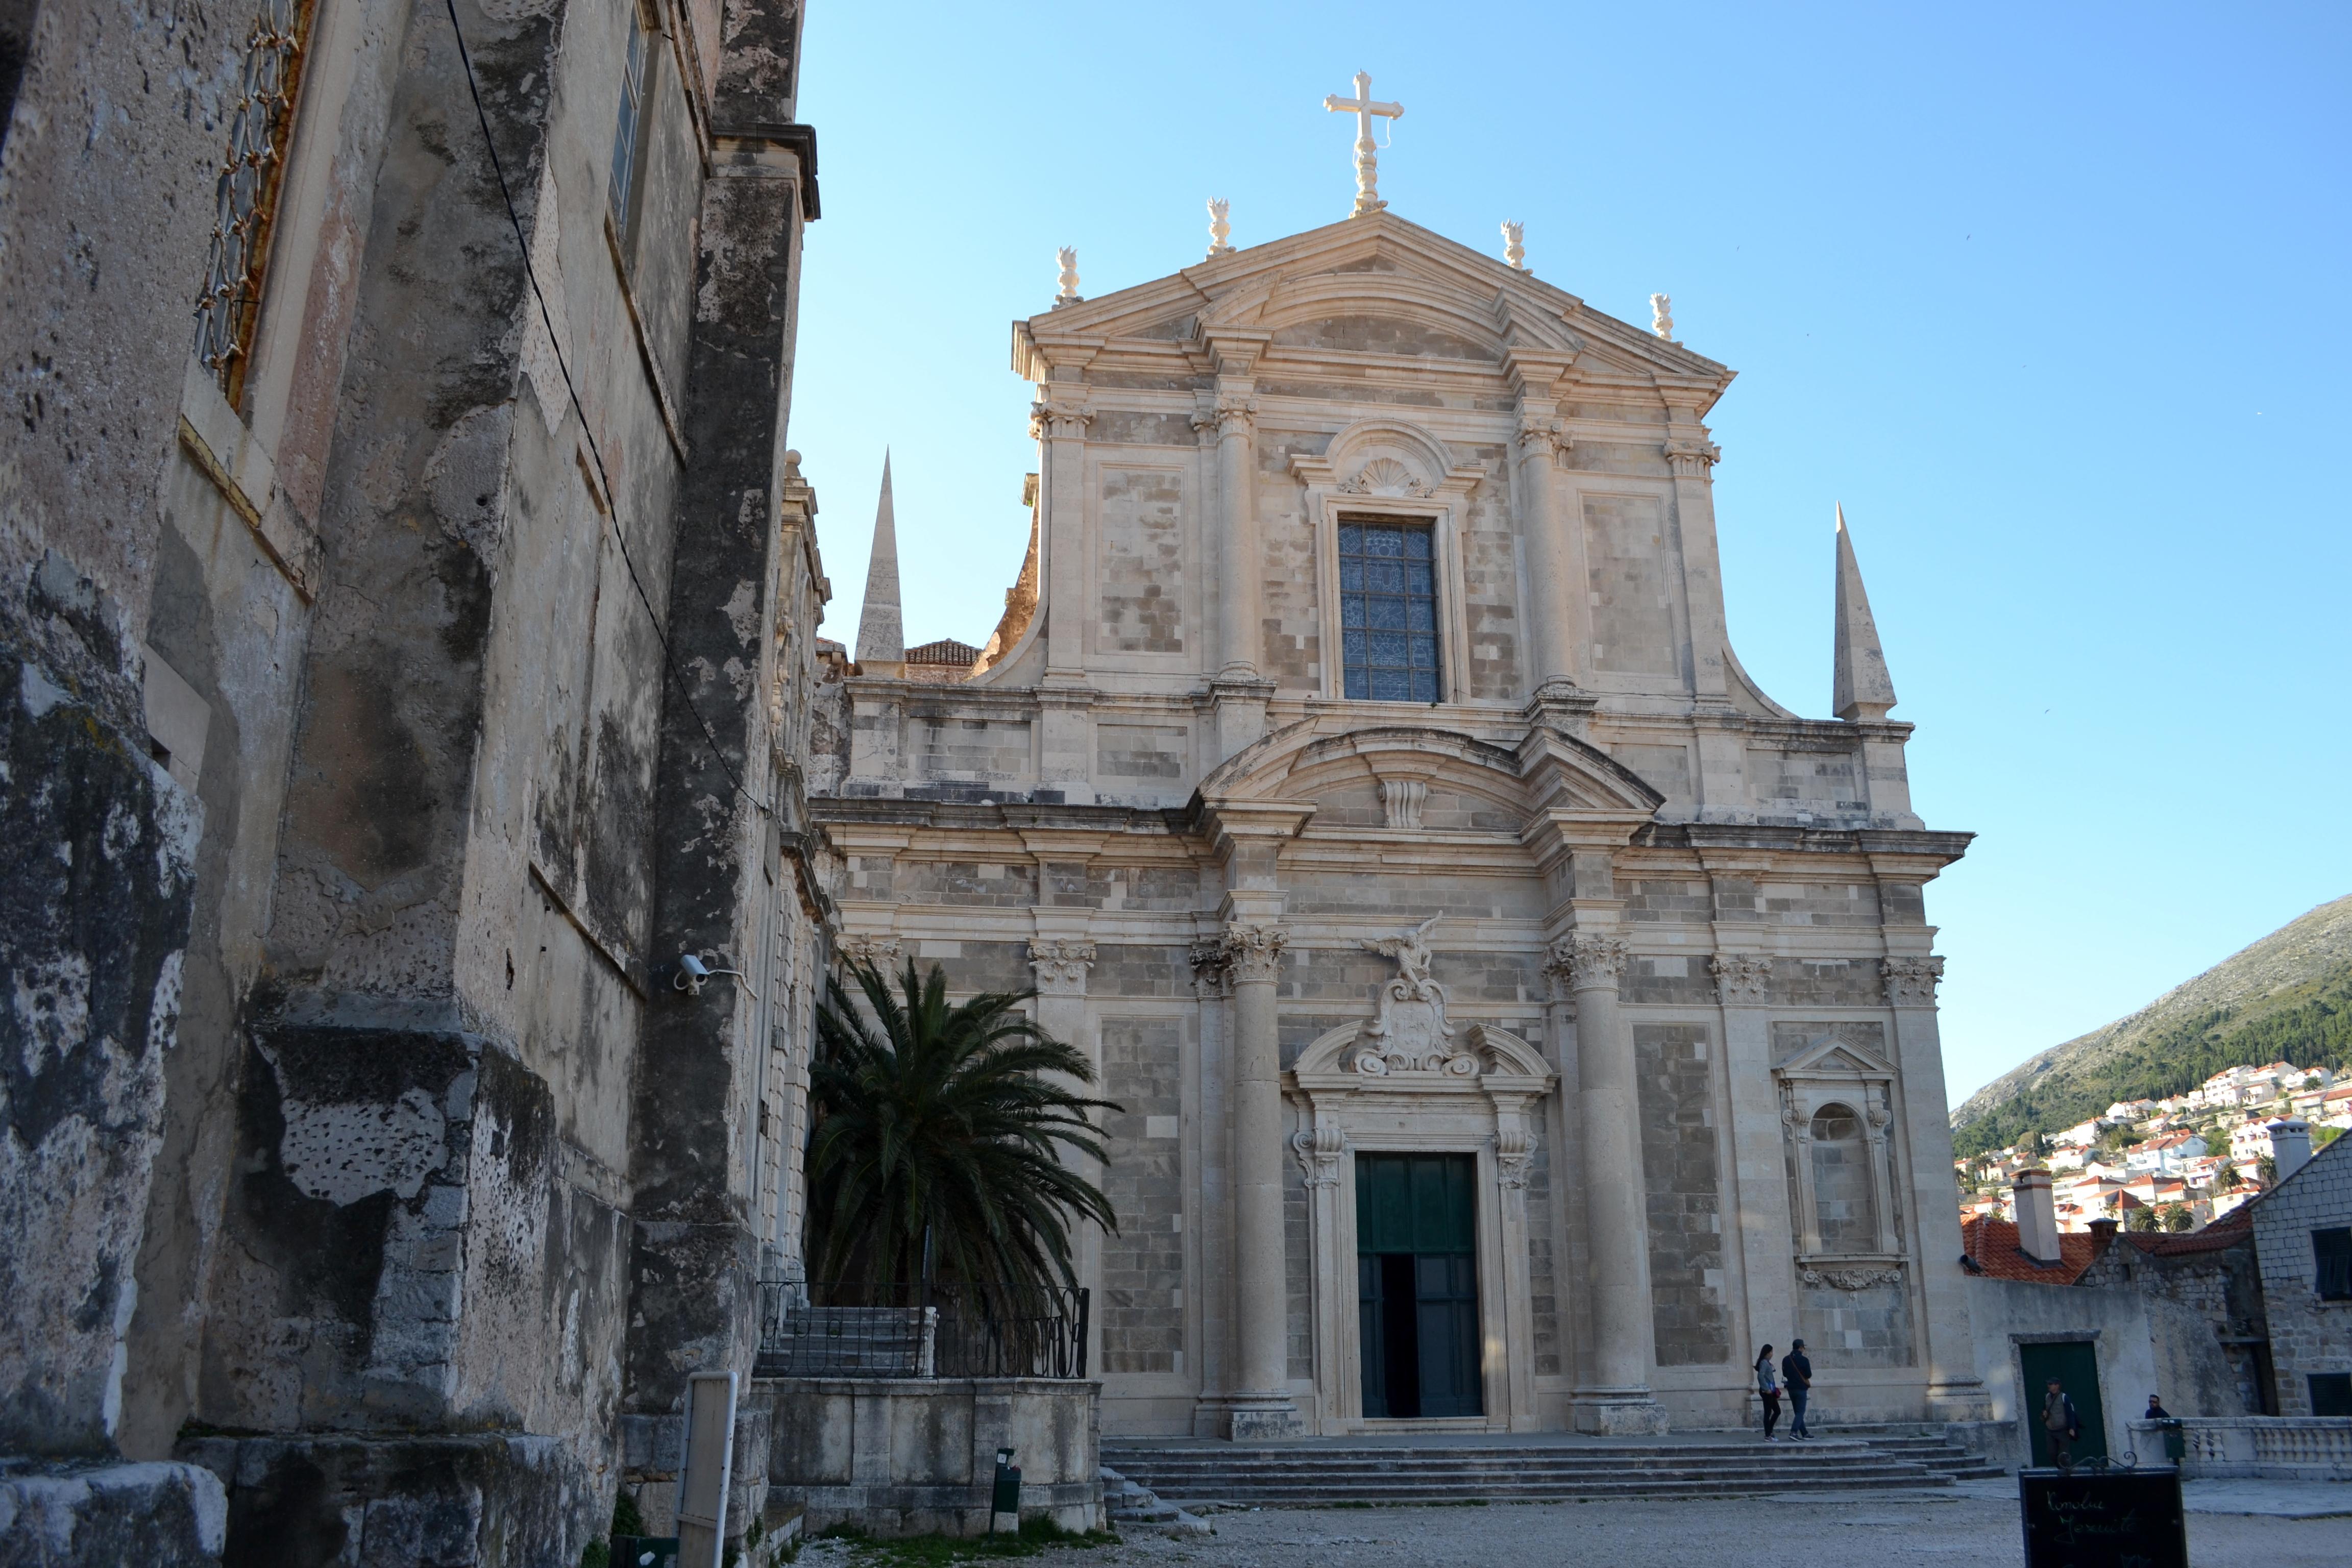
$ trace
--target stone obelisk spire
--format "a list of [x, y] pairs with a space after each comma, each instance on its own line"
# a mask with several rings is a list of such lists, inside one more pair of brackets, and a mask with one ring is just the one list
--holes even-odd
[[887, 448], [855, 658], [867, 674], [895, 676], [900, 674], [905, 656], [898, 552], [896, 543], [890, 461]]
[[1837, 509], [1833, 708], [1836, 718], [1851, 721], [1873, 721], [1884, 718], [1897, 700], [1841, 506]]

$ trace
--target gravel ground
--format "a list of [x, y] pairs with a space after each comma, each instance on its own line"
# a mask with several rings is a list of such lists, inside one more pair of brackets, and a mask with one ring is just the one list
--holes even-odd
[[[1214, 1538], [1172, 1541], [1129, 1525], [1120, 1547], [1048, 1551], [1028, 1560], [1041, 1568], [1171, 1568], [1181, 1563], [1204, 1568], [1507, 1568], [1589, 1563], [1616, 1568], [1819, 1568], [1825, 1560], [1896, 1568], [1906, 1564], [2022, 1564], [2022, 1550], [2015, 1502], [1948, 1498], [1845, 1501], [1761, 1500], [1681, 1502], [1613, 1502], [1392, 1510], [1281, 1510], [1217, 1515]], [[2200, 1568], [2344, 1568], [2352, 1522], [2342, 1519], [2304, 1521], [2191, 1514], [2187, 1521], [2190, 1558]], [[855, 1568], [856, 1556], [840, 1544], [822, 1542], [803, 1555], [801, 1563]]]

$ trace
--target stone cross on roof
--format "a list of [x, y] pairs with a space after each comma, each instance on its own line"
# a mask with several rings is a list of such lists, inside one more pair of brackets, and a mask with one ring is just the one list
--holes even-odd
[[1323, 103], [1328, 111], [1356, 113], [1359, 122], [1359, 135], [1355, 144], [1355, 165], [1357, 172], [1357, 193], [1351, 216], [1363, 216], [1383, 209], [1387, 204], [1378, 198], [1376, 184], [1376, 148], [1370, 131], [1372, 118], [1401, 119], [1404, 110], [1401, 103], [1379, 101], [1370, 99], [1370, 73], [1360, 71], [1354, 76], [1355, 97], [1346, 99], [1328, 94]]

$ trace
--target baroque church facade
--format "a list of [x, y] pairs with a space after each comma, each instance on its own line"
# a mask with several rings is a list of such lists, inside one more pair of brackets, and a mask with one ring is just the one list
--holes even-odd
[[1805, 1339], [1833, 1418], [1969, 1420], [1983, 1414], [1962, 1287], [1925, 888], [1969, 843], [1913, 814], [1894, 695], [1843, 522], [1838, 534], [1836, 719], [1802, 720], [1760, 692], [1727, 644], [1705, 416], [1733, 377], [1721, 364], [1381, 210], [1014, 322], [1013, 368], [1036, 386], [1031, 552], [990, 647], [945, 678], [898, 644], [895, 559], [856, 674], [828, 689], [810, 811], [841, 857], [842, 952], [943, 965], [958, 991], [1036, 988], [1039, 1017], [1100, 1066], [1119, 1229], [1084, 1247], [1106, 1433], [1264, 1436], [1420, 1428], [1640, 1433], [1743, 1420], [1756, 1346]]

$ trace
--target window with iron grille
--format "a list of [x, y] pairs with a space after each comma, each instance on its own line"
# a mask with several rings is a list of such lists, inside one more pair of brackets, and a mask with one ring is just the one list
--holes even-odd
[[2313, 1230], [2312, 1237], [2315, 1256], [2316, 1292], [2321, 1299], [2333, 1300], [2352, 1300], [2352, 1226]]
[[300, 70], [316, 9], [316, 0], [257, 0], [236, 98], [232, 107], [229, 143], [216, 182], [215, 217], [203, 291], [197, 305], [196, 352], [234, 407], [240, 400], [257, 323], [263, 278], [282, 181]]
[[647, 58], [647, 35], [642, 16], [633, 0], [627, 8], [629, 27], [624, 63], [624, 75], [609, 185], [610, 208], [615, 224], [625, 236], [628, 233], [632, 197], [637, 167]]
[[1433, 531], [1427, 525], [1343, 521], [1339, 526], [1343, 692], [1351, 699], [1437, 701], [1444, 696], [1439, 664]]

